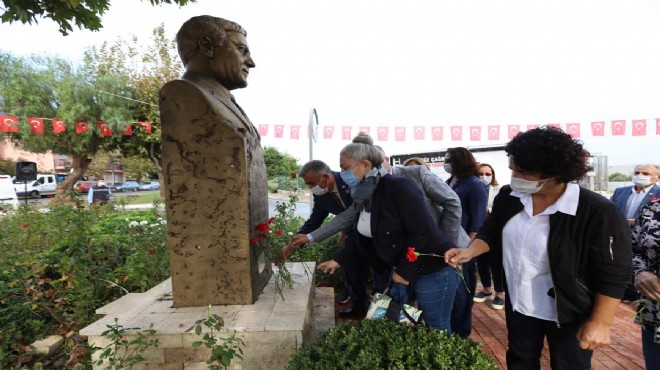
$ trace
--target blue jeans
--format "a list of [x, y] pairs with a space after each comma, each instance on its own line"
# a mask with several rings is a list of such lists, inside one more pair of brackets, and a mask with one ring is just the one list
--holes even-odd
[[[430, 327], [436, 329], [442, 329], [446, 330], [448, 334], [451, 334], [450, 318], [455, 295], [460, 279], [456, 270], [450, 267], [446, 267], [436, 272], [418, 277], [414, 282], [412, 287], [420, 308], [423, 312], [423, 317], [426, 324]], [[394, 299], [402, 303], [408, 303], [408, 296], [407, 291], [408, 287], [402, 284], [394, 283], [390, 292], [390, 296]]]
[[462, 265], [462, 274], [464, 281], [459, 282], [454, 302], [451, 316], [452, 331], [463, 338], [468, 338], [471, 332], [471, 324], [473, 300], [475, 294], [476, 284], [476, 270], [474, 261], [470, 261]]
[[643, 351], [646, 367], [646, 369], [660, 369], [660, 344], [654, 342], [654, 330], [647, 328], [642, 327], [642, 341]]

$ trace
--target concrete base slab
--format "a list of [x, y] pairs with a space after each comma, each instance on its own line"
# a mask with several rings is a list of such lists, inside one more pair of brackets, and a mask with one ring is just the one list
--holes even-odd
[[[334, 301], [332, 288], [315, 288], [313, 279], [315, 264], [307, 262], [286, 264], [294, 280], [293, 288], [284, 287], [284, 300], [276, 293], [273, 278], [253, 305], [202, 306], [196, 307], [172, 308], [171, 280], [167, 280], [147, 292], [139, 294], [129, 294], [101, 308], [97, 312], [105, 317], [83, 329], [80, 333], [87, 336], [90, 346], [105, 347], [110, 341], [100, 334], [116, 321], [125, 328], [131, 328], [126, 334], [127, 339], [135, 338], [136, 334], [151, 327], [156, 331], [157, 347], [149, 348], [144, 355], [145, 361], [133, 369], [205, 369], [209, 351], [205, 348], [192, 348], [192, 343], [202, 337], [187, 331], [197, 320], [207, 318], [207, 309], [223, 318], [225, 324], [219, 335], [228, 336], [234, 333], [245, 342], [243, 360], [234, 359], [231, 369], [284, 369], [292, 353], [303, 344], [310, 341], [313, 331], [325, 330], [334, 324]], [[315, 291], [320, 292], [320, 301], [314, 301]]]

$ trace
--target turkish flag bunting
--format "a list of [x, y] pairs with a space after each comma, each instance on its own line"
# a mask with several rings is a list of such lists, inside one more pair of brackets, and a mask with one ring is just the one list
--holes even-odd
[[86, 121], [80, 120], [76, 120], [75, 123], [76, 130], [76, 134], [80, 135], [81, 134], [84, 132], [89, 130], [88, 124]]
[[44, 135], [44, 132], [43, 119], [41, 118], [32, 117], [28, 117], [28, 121], [30, 125], [30, 129], [32, 134]]
[[528, 124], [527, 126], [527, 130], [532, 130], [540, 127], [540, 125], [536, 124]]
[[283, 136], [284, 125], [275, 125], [275, 138], [282, 138]]
[[0, 116], [0, 132], [4, 132], [8, 133], [13, 132], [15, 133], [18, 132], [18, 120], [16, 116]]
[[435, 127], [431, 127], [432, 139], [432, 140], [437, 141], [441, 141], [443, 138], [443, 127], [441, 126], [433, 126]]
[[121, 133], [122, 136], [132, 136], [132, 127], [131, 123], [127, 123], [129, 124], [126, 124], [125, 128]]
[[342, 140], [352, 140], [351, 134], [352, 128], [352, 126], [342, 126]]
[[324, 126], [323, 131], [323, 135], [324, 139], [332, 139], [334, 132], [334, 126]]
[[473, 141], [480, 141], [481, 139], [481, 127], [479, 126], [471, 126], [470, 129], [470, 140]]
[[489, 126], [488, 127], [488, 140], [499, 140], [500, 138], [500, 126], [498, 125], [491, 125]]
[[145, 128], [145, 132], [146, 134], [150, 134], [152, 133], [152, 129], [151, 124], [150, 122], [138, 122], [139, 125]]
[[395, 129], [395, 141], [405, 141], [406, 139], [406, 127], [402, 126], [396, 126]]
[[413, 127], [414, 135], [414, 139], [417, 140], [424, 140], [425, 138], [425, 127], [423, 126], [415, 126]]
[[520, 131], [520, 126], [518, 125], [508, 125], [508, 139], [513, 139]]
[[63, 120], [55, 118], [52, 122], [53, 126], [53, 130], [54, 134], [58, 134], [65, 131], [66, 127], [65, 123]]
[[381, 141], [386, 141], [388, 140], [389, 132], [389, 127], [385, 126], [380, 126], [382, 127], [378, 127], [378, 140]]
[[108, 137], [113, 135], [112, 131], [111, 130], [107, 125], [106, 123], [102, 121], [98, 121], [97, 124], [100, 130], [101, 136]]
[[612, 135], [615, 136], [620, 136], [625, 135], [626, 121], [627, 120], [613, 120], [612, 122], [611, 120]]
[[553, 127], [556, 128], [561, 129], [561, 125], [558, 123], [550, 123], [545, 126], [549, 127]]
[[656, 118], [656, 135], [660, 135], [660, 118]]
[[300, 125], [292, 125], [290, 128], [290, 138], [293, 139], [297, 140], [299, 139], [299, 135]]
[[592, 136], [604, 136], [605, 121], [595, 121], [591, 122]]
[[571, 137], [575, 138], [579, 138], [580, 136], [580, 123], [566, 123], [566, 131]]
[[646, 134], [646, 119], [635, 119], [637, 120], [632, 120], [632, 136], [645, 136]]
[[359, 129], [360, 132], [364, 132], [368, 134], [370, 134], [370, 127], [368, 126], [360, 126]]
[[462, 126], [452, 126], [450, 127], [451, 133], [451, 139], [454, 141], [458, 141], [462, 140]]
[[258, 130], [260, 135], [263, 136], [267, 136], [268, 130], [268, 124], [260, 124]]

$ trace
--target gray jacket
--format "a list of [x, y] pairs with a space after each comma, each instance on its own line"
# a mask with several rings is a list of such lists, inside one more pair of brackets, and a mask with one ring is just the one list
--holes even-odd
[[[407, 178], [417, 185], [424, 193], [427, 207], [436, 224], [447, 238], [460, 248], [466, 248], [470, 241], [469, 236], [461, 227], [461, 216], [462, 212], [460, 200], [456, 193], [443, 181], [424, 166], [419, 165], [403, 167], [397, 166], [392, 168], [393, 175], [401, 176]], [[360, 211], [357, 207], [351, 206], [345, 211], [336, 216], [323, 226], [309, 234], [313, 242], [319, 242], [335, 234], [348, 227], [354, 225]]]

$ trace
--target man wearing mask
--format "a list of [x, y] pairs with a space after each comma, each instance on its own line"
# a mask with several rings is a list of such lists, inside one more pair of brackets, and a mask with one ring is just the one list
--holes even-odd
[[614, 193], [611, 199], [616, 205], [630, 223], [632, 225], [637, 217], [639, 210], [652, 199], [660, 197], [660, 186], [657, 185], [658, 179], [658, 167], [651, 164], [643, 164], [635, 166], [634, 173], [632, 179], [633, 185], [615, 189]]
[[[297, 234], [307, 235], [319, 228], [329, 214], [338, 215], [350, 206], [353, 202], [349, 186], [342, 178], [339, 172], [332, 171], [327, 164], [319, 160], [312, 160], [303, 165], [299, 174], [313, 195], [314, 205], [310, 216], [300, 229]], [[350, 268], [353, 266], [344, 266], [344, 278], [350, 297], [353, 301], [353, 307], [339, 313], [340, 317], [359, 316], [366, 313], [366, 283], [363, 268]], [[287, 258], [300, 244], [290, 244], [282, 249], [281, 253], [283, 258]], [[352, 233], [352, 225], [344, 228], [344, 243], [353, 242]], [[339, 298], [339, 303], [346, 303], [348, 299]], [[306, 242], [314, 242], [314, 239], [310, 236]]]

